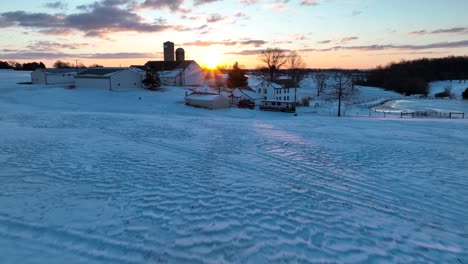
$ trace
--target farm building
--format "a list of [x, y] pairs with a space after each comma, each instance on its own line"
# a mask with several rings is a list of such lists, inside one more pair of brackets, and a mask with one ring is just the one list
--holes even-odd
[[262, 110], [280, 111], [291, 112], [295, 112], [295, 110], [298, 98], [298, 90], [299, 86], [293, 80], [289, 79], [280, 79], [273, 82], [264, 80], [255, 88], [256, 93], [264, 98], [263, 99], [260, 108]]
[[201, 68], [195, 61], [191, 60], [187, 60], [185, 61], [149, 61], [145, 64], [145, 68], [153, 70], [158, 72], [162, 85], [177, 86], [198, 86], [203, 84], [203, 72]]
[[47, 85], [60, 84], [74, 84], [74, 78], [80, 70], [76, 69], [45, 69], [41, 68], [36, 70], [31, 73], [31, 80], [33, 84], [43, 84]]
[[118, 68], [92, 68], [79, 73], [75, 78], [75, 84], [76, 88], [95, 88], [113, 90], [126, 90], [138, 88], [142, 88], [142, 76], [135, 72], [128, 69]]
[[211, 109], [211, 110], [216, 109], [229, 108], [230, 104], [229, 100], [226, 96], [219, 94], [207, 94], [193, 93], [191, 94], [186, 96], [185, 99], [185, 104], [191, 106], [204, 108]]
[[230, 100], [231, 105], [238, 105], [240, 101], [246, 100], [251, 101], [255, 103], [255, 105], [259, 105], [263, 99], [263, 97], [255, 92], [252, 88], [248, 87], [241, 87], [234, 89], [230, 95], [229, 96], [231, 100], [231, 102]]

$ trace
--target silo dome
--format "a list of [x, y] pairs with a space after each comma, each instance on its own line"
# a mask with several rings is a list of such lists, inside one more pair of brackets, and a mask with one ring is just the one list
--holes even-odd
[[177, 48], [175, 52], [176, 54], [176, 61], [185, 61], [185, 52], [183, 48]]

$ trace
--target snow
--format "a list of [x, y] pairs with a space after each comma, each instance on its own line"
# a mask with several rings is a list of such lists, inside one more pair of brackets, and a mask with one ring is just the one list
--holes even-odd
[[430, 82], [429, 87], [429, 92], [428, 96], [434, 97], [437, 93], [443, 92], [446, 87], [451, 87], [452, 89], [452, 94], [458, 99], [462, 99], [462, 93], [468, 88], [468, 84], [465, 79], [460, 82], [459, 80], [455, 80], [451, 82], [449, 81]]
[[186, 89], [178, 87], [165, 87], [162, 92], [64, 89], [58, 86], [18, 85], [14, 83], [29, 80], [29, 73], [0, 70], [0, 263], [267, 263], [275, 262], [348, 263], [465, 263], [468, 259], [468, 179], [466, 175], [468, 168], [468, 121], [464, 119], [414, 119], [340, 118], [307, 114], [297, 115], [232, 108], [213, 111], [185, 106], [183, 101]]

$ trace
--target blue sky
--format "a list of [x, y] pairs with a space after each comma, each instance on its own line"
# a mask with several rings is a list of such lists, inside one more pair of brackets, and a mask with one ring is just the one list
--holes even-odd
[[453, 55], [468, 55], [468, 24], [465, 13], [468, 8], [468, 1], [460, 0], [441, 1], [363, 0], [244, 0], [240, 1], [214, 0], [118, 0], [79, 1], [17, 0], [2, 3], [0, 7], [0, 30], [3, 39], [0, 45], [0, 60], [43, 61], [49, 66], [58, 59], [69, 61], [78, 60], [85, 64], [99, 63], [108, 66], [141, 64], [148, 60], [161, 58], [162, 43], [169, 40], [175, 42], [176, 47], [184, 47], [188, 59], [195, 59], [202, 64], [215, 58], [222, 64], [231, 64], [238, 61], [247, 68], [259, 66], [258, 53], [269, 47], [277, 47], [287, 50], [294, 50], [302, 55], [308, 67], [319, 68], [369, 68], [395, 61], [425, 57], [441, 57]]

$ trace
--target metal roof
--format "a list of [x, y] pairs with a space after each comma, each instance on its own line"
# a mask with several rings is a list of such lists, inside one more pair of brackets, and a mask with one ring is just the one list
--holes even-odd
[[38, 69], [40, 70], [47, 74], [66, 74], [77, 73], [82, 70], [81, 69], [77, 69], [69, 68], [65, 69], [59, 68], [61, 69], [52, 68], [50, 69]]
[[111, 75], [117, 72], [122, 71], [127, 69], [125, 68], [92, 68], [83, 71], [78, 74], [79, 76], [88, 75], [93, 75], [104, 76]]
[[187, 60], [183, 61], [148, 61], [145, 65], [146, 68], [150, 69], [150, 68], [155, 70], [156, 71], [171, 71], [177, 69], [181, 69], [183, 70], [187, 68], [191, 63], [196, 62], [193, 60]]

